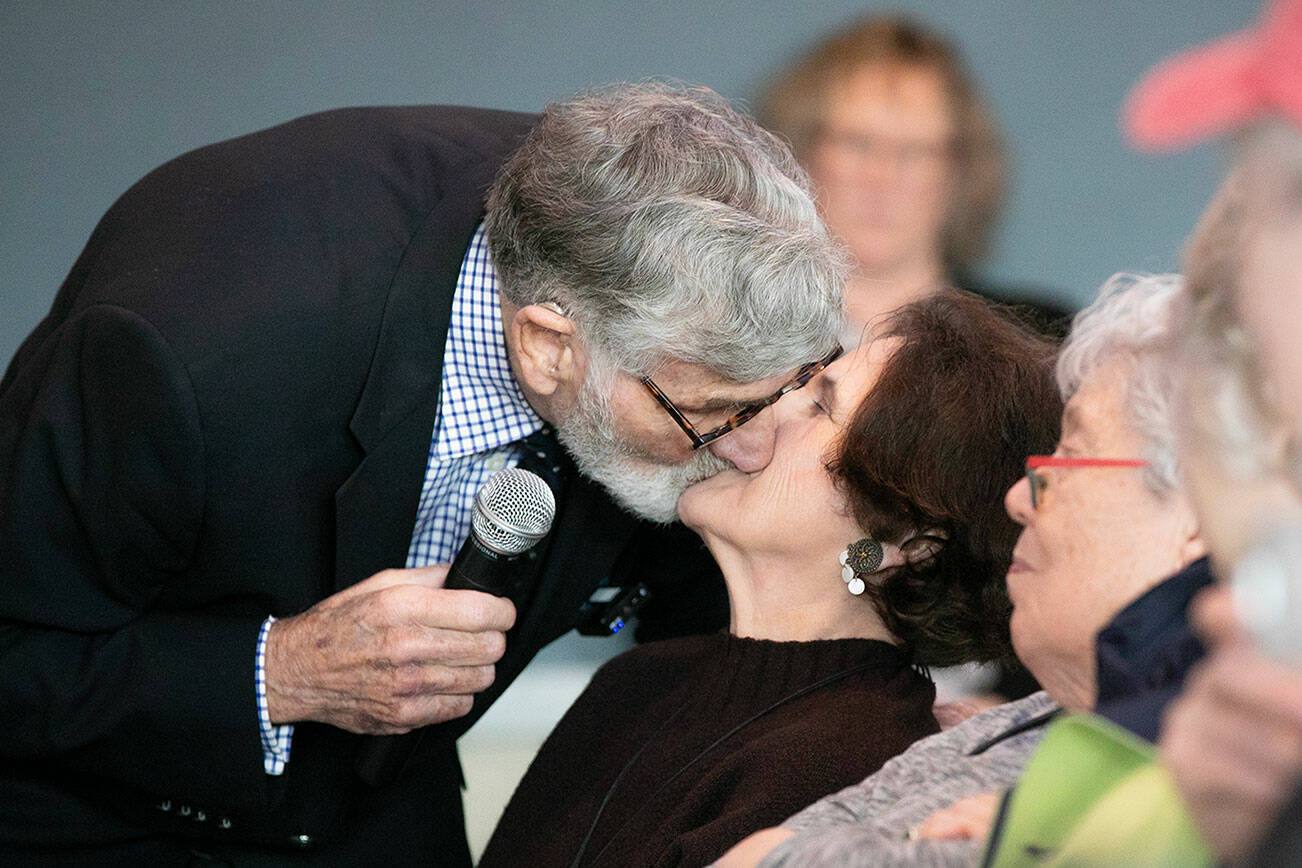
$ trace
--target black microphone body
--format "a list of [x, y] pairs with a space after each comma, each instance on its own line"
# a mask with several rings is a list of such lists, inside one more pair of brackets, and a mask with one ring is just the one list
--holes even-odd
[[497, 596], [508, 596], [510, 567], [520, 556], [505, 555], [495, 551], [484, 544], [472, 530], [450, 567], [444, 583], [444, 588], [477, 590]]
[[[472, 530], [450, 567], [444, 583], [444, 588], [474, 590], [511, 598], [517, 572], [514, 568], [521, 557], [549, 532], [556, 511], [553, 492], [539, 476], [523, 468], [508, 468], [498, 472], [484, 484], [476, 495], [472, 517]], [[380, 785], [396, 778], [425, 732], [422, 728], [398, 735], [367, 737], [359, 749], [354, 766], [358, 774], [371, 785]]]

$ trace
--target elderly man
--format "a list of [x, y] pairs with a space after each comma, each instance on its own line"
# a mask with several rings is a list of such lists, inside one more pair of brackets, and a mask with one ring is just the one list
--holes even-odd
[[[594, 92], [532, 116], [444, 107], [350, 109], [316, 115], [181, 156], [136, 184], [102, 220], [44, 320], [19, 351], [0, 386], [1, 726], [0, 861], [49, 864], [302, 863], [467, 865], [454, 740], [546, 642], [570, 629], [596, 586], [708, 575], [703, 553], [666, 530], [680, 489], [730, 463], [749, 471], [769, 460], [767, 421], [740, 426], [835, 355], [842, 262], [819, 222], [802, 174], [779, 142], [709, 92], [641, 85]], [[520, 568], [517, 602], [440, 585], [468, 530], [470, 500], [489, 475], [516, 462], [533, 466], [556, 490], [559, 509], [552, 534]], [[372, 751], [372, 737], [448, 721], [418, 740]]]
[[1007, 577], [1014, 608], [1010, 628], [1016, 653], [1046, 691], [979, 713], [956, 727], [921, 741], [860, 784], [823, 799], [778, 827], [749, 837], [723, 858], [719, 865], [969, 865], [979, 861], [982, 840], [919, 840], [927, 836], [953, 837], [955, 823], [926, 822], [931, 815], [957, 801], [1014, 784], [1055, 711], [1115, 707], [1134, 713], [1129, 701], [1150, 686], [1169, 695], [1188, 660], [1186, 637], [1178, 625], [1189, 597], [1209, 581], [1196, 519], [1178, 481], [1169, 371], [1162, 358], [1173, 304], [1181, 290], [1178, 276], [1117, 276], [1102, 288], [1098, 300], [1077, 316], [1056, 366], [1065, 405], [1061, 438], [1054, 456], [1031, 456], [1027, 476], [1008, 491], [1005, 501], [1009, 514], [1024, 527]]

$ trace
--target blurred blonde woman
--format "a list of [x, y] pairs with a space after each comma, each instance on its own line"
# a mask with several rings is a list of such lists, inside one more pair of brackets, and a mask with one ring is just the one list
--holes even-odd
[[[817, 187], [821, 212], [829, 227], [851, 251], [858, 267], [846, 287], [848, 327], [842, 342], [848, 347], [858, 342], [865, 326], [884, 313], [927, 296], [948, 283], [1002, 302], [1027, 303], [1030, 292], [980, 285], [973, 272], [985, 254], [1002, 208], [1007, 171], [1002, 136], [992, 113], [954, 46], [926, 26], [902, 16], [871, 16], [827, 37], [776, 77], [760, 100], [760, 122], [787, 138]], [[1039, 328], [1061, 334], [1065, 329], [1065, 310], [1042, 301], [1025, 309]]]

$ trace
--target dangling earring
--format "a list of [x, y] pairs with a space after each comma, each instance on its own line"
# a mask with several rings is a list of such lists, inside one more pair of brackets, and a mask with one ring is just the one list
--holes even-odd
[[840, 555], [841, 574], [850, 594], [857, 596], [863, 594], [866, 588], [866, 583], [862, 576], [871, 574], [879, 569], [884, 559], [883, 546], [877, 541], [867, 537], [850, 544]]

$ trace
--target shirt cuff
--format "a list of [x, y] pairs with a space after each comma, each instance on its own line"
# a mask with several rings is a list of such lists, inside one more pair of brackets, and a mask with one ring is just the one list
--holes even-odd
[[293, 732], [293, 724], [272, 725], [270, 718], [266, 694], [265, 667], [266, 644], [270, 626], [276, 619], [272, 616], [268, 616], [263, 623], [257, 641], [255, 661], [255, 688], [265, 772], [276, 777], [282, 774], [289, 758]]

